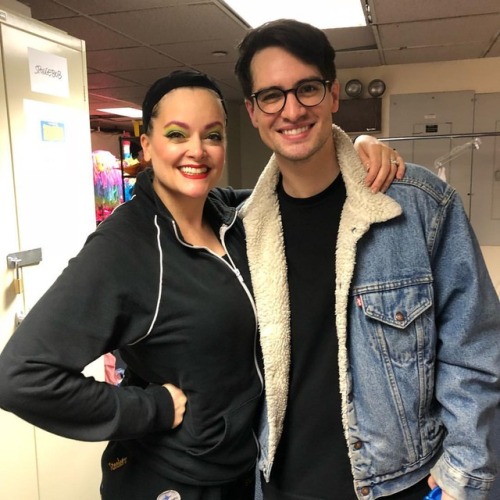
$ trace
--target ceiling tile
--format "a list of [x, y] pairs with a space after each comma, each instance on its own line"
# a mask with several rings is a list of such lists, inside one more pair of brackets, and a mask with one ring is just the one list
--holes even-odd
[[135, 83], [104, 73], [93, 73], [88, 75], [88, 89], [100, 89], [117, 87], [134, 86]]
[[399, 48], [403, 46], [410, 47], [421, 46], [442, 45], [456, 43], [467, 43], [477, 41], [487, 42], [500, 27], [500, 14], [495, 15], [475, 16], [472, 20], [468, 18], [455, 18], [407, 23], [385, 25], [379, 26], [380, 39], [384, 49]]
[[216, 79], [226, 79], [231, 77], [234, 73], [234, 63], [230, 62], [222, 62], [220, 63], [216, 63], [198, 64], [197, 69], [207, 74]]
[[189, 4], [176, 7], [162, 8], [143, 10], [140, 15], [131, 15], [127, 13], [106, 14], [95, 16], [96, 19], [123, 33], [131, 33], [135, 38], [143, 40], [147, 44], [160, 44], [220, 39], [222, 33], [227, 38], [241, 39], [245, 32], [244, 27], [229, 16], [222, 13], [219, 7], [211, 4], [200, 4], [195, 7]]
[[337, 69], [343, 69], [359, 67], [363, 67], [380, 66], [380, 56], [377, 50], [368, 50], [366, 51], [351, 51], [337, 52], [336, 59], [336, 63]]
[[479, 43], [466, 44], [450, 46], [438, 46], [415, 48], [408, 48], [399, 50], [393, 49], [384, 51], [386, 64], [404, 64], [443, 61], [448, 60], [471, 59], [478, 57], [483, 46]]
[[500, 9], [498, 0], [418, 0], [418, 3], [414, 0], [369, 0], [375, 23], [380, 24], [410, 21], [435, 19], [468, 16], [481, 14], [498, 13]]
[[133, 87], [114, 88], [102, 89], [96, 89], [93, 93], [102, 97], [109, 97], [113, 98], [137, 103], [138, 105], [142, 105], [142, 102], [146, 93], [148, 89], [148, 86], [135, 86]]
[[104, 26], [102, 26], [85, 17], [71, 17], [73, 18], [55, 19], [51, 20], [49, 24], [68, 33], [80, 39], [85, 40], [87, 51], [138, 46], [142, 44], [127, 37], [117, 33]]
[[[238, 41], [233, 39], [219, 39], [213, 40], [156, 45], [154, 47], [170, 57], [182, 61], [186, 64], [194, 64], [224, 61], [236, 62], [238, 55], [237, 48], [236, 48]], [[226, 51], [228, 56], [216, 57], [211, 54], [215, 51]]]
[[325, 34], [336, 51], [347, 49], [375, 46], [376, 42], [373, 33], [372, 27], [356, 27], [352, 28], [346, 28], [325, 30]]
[[[84, 0], [59, 0], [59, 3], [72, 8], [86, 14], [95, 14], [134, 11], [159, 7], [165, 7], [182, 5], [186, 5], [186, 0]], [[206, 0], [190, 0], [190, 3], [206, 3]], [[45, 2], [48, 0], [37, 0]]]
[[143, 69], [140, 71], [134, 70], [113, 72], [112, 74], [118, 77], [144, 85], [148, 86], [155, 82], [156, 80], [165, 76], [171, 71], [175, 69], [180, 69], [185, 66], [173, 65], [147, 69]]
[[50, 0], [18, 0], [22, 3], [30, 7], [31, 9], [31, 15], [34, 19], [41, 20], [45, 20], [65, 17], [69, 17], [77, 15], [77, 12], [76, 12]]
[[500, 56], [500, 29], [493, 38], [492, 36], [492, 38], [485, 51], [486, 56], [490, 57], [493, 56]]
[[118, 49], [96, 51], [91, 51], [87, 53], [87, 59], [90, 66], [98, 69], [104, 72], [109, 72], [121, 70], [134, 70], [138, 71], [142, 69], [175, 66], [177, 63], [163, 55], [159, 54], [153, 50], [146, 47]]

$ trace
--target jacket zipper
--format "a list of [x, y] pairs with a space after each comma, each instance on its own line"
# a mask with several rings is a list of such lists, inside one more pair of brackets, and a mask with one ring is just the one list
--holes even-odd
[[[247, 286], [241, 273], [234, 263], [230, 254], [226, 246], [225, 239], [226, 232], [232, 227], [236, 219], [237, 215], [235, 215], [229, 225], [223, 223], [219, 232], [222, 245], [228, 258], [231, 263], [231, 265], [225, 260], [218, 256], [221, 260], [231, 268], [236, 275], [240, 283], [248, 297], [253, 309], [255, 320], [254, 345], [254, 363], [261, 385], [260, 395], [261, 397], [264, 389], [264, 381], [257, 358], [258, 327], [258, 322], [256, 306], [254, 299]], [[256, 459], [258, 462], [258, 458], [260, 455], [260, 443], [254, 429], [252, 429], [252, 433], [257, 449]]]
[[[234, 263], [225, 243], [225, 233], [234, 225], [237, 215], [235, 214], [230, 224], [222, 224], [219, 231], [220, 240], [226, 254], [230, 262], [228, 262], [207, 247], [190, 245], [186, 244], [179, 236], [175, 220], [172, 220], [173, 227], [175, 236], [179, 243], [189, 248], [203, 249], [224, 263], [236, 276], [239, 282], [246, 294], [251, 304], [254, 313], [255, 321], [254, 344], [254, 363], [261, 385], [260, 397], [262, 395], [264, 388], [264, 383], [263, 376], [260, 369], [257, 358], [258, 324], [256, 305], [254, 299], [247, 286], [239, 270]], [[256, 444], [257, 452], [257, 459], [260, 454], [260, 444], [253, 428], [252, 432], [254, 440]]]
[[264, 387], [264, 380], [257, 359], [256, 353], [257, 349], [258, 329], [258, 323], [256, 305], [254, 299], [247, 286], [241, 273], [234, 263], [225, 243], [225, 233], [234, 225], [237, 215], [235, 214], [230, 224], [222, 224], [219, 231], [221, 243], [230, 262], [228, 262], [207, 247], [201, 246], [189, 245], [182, 240], [179, 236], [175, 220], [172, 220], [173, 227], [175, 236], [179, 243], [189, 248], [198, 249], [203, 249], [218, 259], [232, 271], [236, 276], [247, 296], [253, 309], [255, 321], [254, 348], [254, 362], [261, 384], [261, 395]]

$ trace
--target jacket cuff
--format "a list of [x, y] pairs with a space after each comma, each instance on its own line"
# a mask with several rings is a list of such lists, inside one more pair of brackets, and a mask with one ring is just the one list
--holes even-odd
[[161, 386], [150, 385], [145, 389], [154, 399], [156, 403], [157, 411], [152, 427], [151, 432], [171, 430], [174, 422], [175, 412], [173, 399], [169, 391], [165, 387]]
[[489, 491], [494, 481], [475, 478], [467, 475], [453, 467], [446, 458], [444, 453], [431, 470], [431, 474], [438, 485], [448, 494], [458, 500], [487, 500]]

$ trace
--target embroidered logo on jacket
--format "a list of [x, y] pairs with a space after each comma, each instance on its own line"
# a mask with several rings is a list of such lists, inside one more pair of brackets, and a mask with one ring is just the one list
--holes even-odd
[[114, 471], [122, 467], [127, 464], [128, 457], [124, 457], [122, 458], [118, 458], [113, 462], [108, 462], [109, 469], [112, 471]]

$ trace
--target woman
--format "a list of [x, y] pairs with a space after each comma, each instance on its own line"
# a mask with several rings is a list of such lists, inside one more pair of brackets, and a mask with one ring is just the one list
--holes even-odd
[[[263, 388], [255, 350], [257, 329], [242, 226], [234, 209], [248, 193], [215, 188], [223, 170], [226, 139], [226, 113], [219, 88], [204, 74], [178, 70], [153, 84], [143, 103], [144, 133], [141, 138], [145, 159], [151, 161], [152, 170], [139, 174], [133, 199], [115, 210], [95, 231], [78, 254], [17, 329], [0, 357], [0, 406], [53, 433], [84, 441], [110, 440], [102, 459], [102, 498], [109, 499], [231, 500], [253, 498], [253, 472], [258, 450], [251, 425]], [[133, 375], [120, 388], [82, 376], [81, 372], [85, 366], [100, 356], [117, 348]]]

